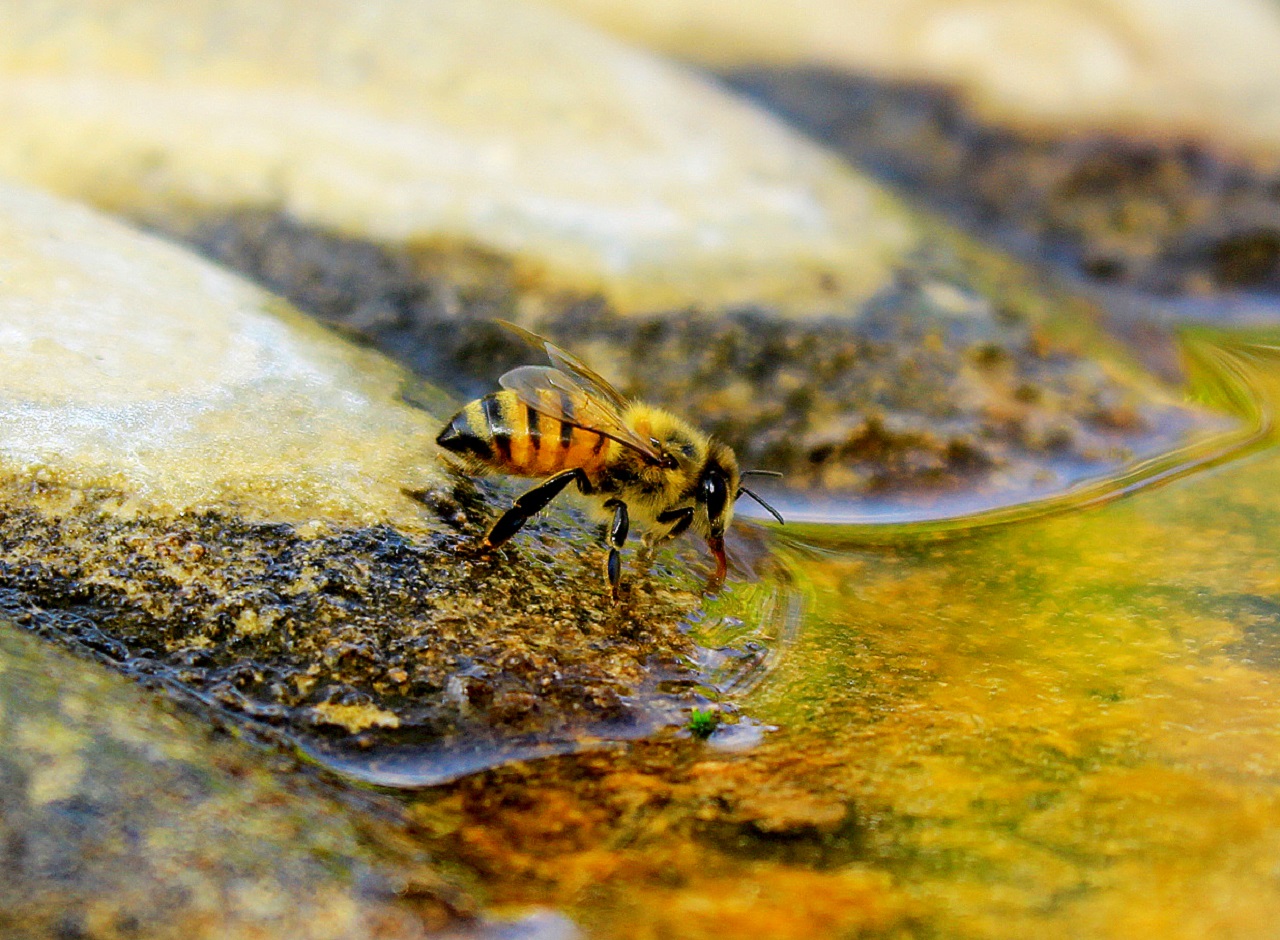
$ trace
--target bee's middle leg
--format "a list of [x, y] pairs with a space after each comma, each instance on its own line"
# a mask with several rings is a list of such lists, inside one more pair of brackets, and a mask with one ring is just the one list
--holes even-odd
[[491, 549], [499, 547], [515, 534], [531, 517], [544, 508], [572, 482], [577, 480], [581, 489], [588, 489], [589, 481], [585, 472], [578, 467], [556, 474], [519, 496], [514, 503], [491, 527], [482, 544], [483, 549]]
[[610, 499], [603, 505], [614, 510], [613, 519], [608, 531], [607, 540], [609, 547], [609, 552], [606, 567], [606, 573], [614, 599], [618, 599], [621, 570], [621, 550], [625, 543], [629, 529], [629, 513], [625, 503], [617, 499]]

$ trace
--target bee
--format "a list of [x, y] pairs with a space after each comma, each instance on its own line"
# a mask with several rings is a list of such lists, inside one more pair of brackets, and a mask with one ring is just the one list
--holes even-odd
[[480, 548], [494, 550], [516, 534], [525, 522], [573, 484], [605, 528], [605, 575], [614, 600], [618, 597], [621, 572], [621, 552], [633, 524], [645, 529], [649, 548], [691, 530], [704, 538], [716, 564], [713, 583], [721, 584], [728, 570], [723, 536], [733, 517], [735, 500], [746, 493], [783, 524], [781, 515], [741, 483], [743, 475], [781, 475], [770, 471], [740, 471], [734, 451], [670, 412], [639, 401], [628, 401], [612, 385], [571, 354], [543, 338], [511, 323], [498, 322], [547, 354], [552, 366], [524, 365], [507, 372], [498, 380], [504, 389], [469, 403], [448, 422], [435, 440], [440, 447], [461, 458], [469, 471], [545, 479], [522, 495], [490, 528]]

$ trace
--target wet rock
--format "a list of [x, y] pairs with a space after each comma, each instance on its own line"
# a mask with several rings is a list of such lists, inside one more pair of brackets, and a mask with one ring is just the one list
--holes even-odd
[[[344, 18], [340, 2], [308, 10], [306, 29], [282, 12], [265, 16], [257, 7], [145, 5], [108, 17], [67, 6], [14, 5], [11, 30], [0, 42], [11, 128], [0, 154], [14, 173], [140, 219], [281, 291], [305, 309], [375, 344], [462, 397], [488, 391], [504, 368], [530, 361], [530, 351], [478, 321], [497, 316], [516, 320], [572, 347], [631, 393], [674, 408], [723, 438], [753, 466], [784, 472], [790, 507], [814, 516], [859, 497], [912, 513], [960, 498], [966, 509], [1036, 498], [1168, 449], [1212, 422], [1166, 403], [1161, 389], [1085, 360], [1101, 343], [1054, 340], [1052, 322], [1094, 315], [903, 207], [875, 186], [715, 87], [553, 15], [515, 7], [424, 2]], [[478, 36], [503, 68], [474, 72], [467, 57]], [[92, 132], [96, 147], [68, 147], [68, 138]], [[1166, 336], [1164, 362], [1177, 359]]]
[[129, 4], [7, 3], [0, 10], [0, 117], [8, 129], [0, 148], [0, 167], [5, 173], [116, 211], [173, 218], [188, 211], [251, 207], [288, 213], [315, 227], [386, 243], [460, 242], [518, 257], [523, 278], [564, 288], [603, 289], [622, 306], [770, 301], [803, 310], [831, 296], [864, 297], [886, 279], [889, 257], [914, 237], [909, 222], [881, 193], [773, 120], [698, 79], [543, 8], [498, 0], [357, 4], [337, 0], [263, 8], [249, 1], [172, 4], [151, 0]]
[[351, 823], [347, 807], [303, 776], [286, 783], [250, 749], [211, 733], [205, 726], [157, 704], [153, 697], [107, 672], [41, 645], [3, 618], [0, 629], [0, 821], [0, 932], [13, 937], [258, 937], [269, 934], [319, 938], [421, 937], [470, 914], [466, 894], [437, 875], [424, 858], [393, 868], [364, 831]]
[[665, 564], [629, 571], [623, 603], [610, 604], [590, 535], [565, 511], [534, 524], [499, 555], [478, 556], [474, 548], [489, 518], [484, 493], [497, 503], [510, 493], [448, 472], [433, 443], [441, 417], [399, 400], [405, 374], [373, 352], [360, 350], [285, 309], [282, 302], [194, 257], [85, 211], [23, 189], [0, 189], [0, 238], [7, 268], [0, 294], [0, 320], [9, 353], [0, 411], [7, 430], [0, 451], [0, 604], [32, 629], [225, 716], [255, 724], [265, 736], [299, 746], [352, 774], [383, 782], [422, 784], [512, 757], [580, 747], [602, 737], [634, 737], [683, 719], [697, 695], [683, 619], [698, 604], [690, 574]]

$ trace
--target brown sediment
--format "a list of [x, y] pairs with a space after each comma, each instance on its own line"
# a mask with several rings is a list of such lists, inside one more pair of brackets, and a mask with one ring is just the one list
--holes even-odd
[[728, 74], [726, 81], [870, 172], [983, 232], [996, 235], [1036, 256], [1065, 266], [1093, 281], [1163, 295], [1204, 295], [1237, 291], [1280, 292], [1280, 169], [1205, 141], [1188, 139], [1146, 139], [1122, 134], [997, 126], [979, 116], [956, 93], [940, 85], [895, 82], [817, 68], [749, 69]]
[[692, 939], [731, 935], [783, 938], [835, 935], [877, 935], [919, 924], [917, 911], [884, 870], [876, 870], [859, 832], [864, 824], [850, 786], [831, 780], [833, 759], [770, 748], [746, 756], [716, 755], [694, 740], [639, 744], [626, 751], [547, 760], [479, 775], [414, 799], [407, 813], [427, 845], [464, 863], [488, 884], [500, 904], [551, 903], [570, 911], [581, 923], [611, 937], [677, 936]]

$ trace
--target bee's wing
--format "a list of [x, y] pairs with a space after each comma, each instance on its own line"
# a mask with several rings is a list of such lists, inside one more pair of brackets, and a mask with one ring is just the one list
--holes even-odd
[[[499, 380], [503, 387], [513, 392], [533, 410], [573, 426], [601, 434], [637, 451], [651, 461], [659, 462], [663, 457], [654, 447], [624, 424], [619, 408], [610, 400], [602, 400], [594, 383], [586, 383], [576, 376], [552, 367], [540, 366], [521, 366], [506, 373]], [[619, 395], [618, 403], [625, 404]]]
[[543, 337], [508, 321], [499, 319], [498, 323], [537, 349], [544, 351], [558, 370], [577, 379], [580, 385], [608, 403], [620, 414], [626, 408], [626, 402], [622, 395], [605, 379], [574, 356]]

